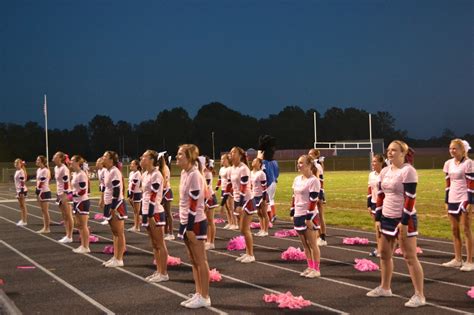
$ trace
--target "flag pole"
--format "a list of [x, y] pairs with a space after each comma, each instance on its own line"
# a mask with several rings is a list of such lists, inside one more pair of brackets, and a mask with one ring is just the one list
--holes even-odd
[[49, 152], [48, 133], [48, 120], [47, 101], [47, 97], [45, 93], [44, 98], [44, 107], [45, 125], [45, 134], [46, 152], [46, 157], [47, 165], [46, 165], [49, 169]]

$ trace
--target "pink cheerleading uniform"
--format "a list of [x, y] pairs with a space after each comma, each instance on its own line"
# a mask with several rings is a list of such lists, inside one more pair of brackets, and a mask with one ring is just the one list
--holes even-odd
[[124, 197], [123, 192], [123, 179], [121, 171], [115, 166], [106, 171], [104, 181], [105, 188], [104, 193], [104, 217], [108, 220], [112, 220], [112, 214], [111, 210], [115, 210], [118, 219], [121, 220], [128, 218], [125, 204], [123, 201]]
[[44, 201], [48, 199], [51, 199], [51, 193], [49, 185], [50, 177], [49, 169], [46, 167], [42, 168], [38, 168], [36, 174], [36, 194], [38, 197], [39, 201]]
[[155, 226], [163, 226], [166, 224], [165, 220], [165, 216], [164, 209], [161, 203], [162, 198], [163, 194], [163, 189], [164, 179], [161, 173], [158, 169], [154, 169], [152, 172], [144, 171], [142, 178], [142, 184], [143, 194], [141, 211], [142, 215], [142, 226], [149, 226], [148, 219], [149, 218], [153, 217], [155, 221]]
[[128, 192], [127, 190], [128, 197], [132, 199], [134, 203], [135, 202], [141, 202], [142, 198], [142, 190], [140, 186], [142, 177], [142, 174], [137, 170], [138, 171], [133, 171], [129, 173]]
[[311, 220], [313, 223], [313, 229], [319, 229], [319, 221], [317, 203], [319, 201], [320, 187], [320, 180], [313, 175], [307, 178], [302, 175], [300, 175], [295, 178], [292, 186], [293, 190], [292, 207], [289, 215], [293, 217], [295, 231], [303, 232], [307, 229], [306, 220]]
[[468, 158], [463, 158], [457, 165], [454, 158], [445, 162], [443, 169], [443, 171], [446, 175], [446, 187], [445, 202], [448, 206], [448, 214], [457, 215], [462, 212], [466, 212], [467, 205], [471, 203], [472, 205], [472, 196], [473, 192], [471, 188], [474, 176], [472, 168], [473, 161]]
[[255, 206], [258, 207], [262, 204], [262, 201], [267, 199], [268, 196], [267, 191], [267, 185], [266, 174], [261, 170], [257, 170], [259, 171], [252, 171], [250, 176], [251, 188], [252, 198], [255, 202]]
[[[250, 169], [245, 164], [241, 162], [238, 166], [232, 166], [231, 171], [231, 180], [233, 192], [234, 208], [242, 207], [249, 215], [257, 212], [253, 204], [250, 183]], [[234, 214], [239, 215], [239, 212]]]
[[73, 213], [85, 215], [89, 214], [90, 203], [88, 194], [89, 182], [88, 176], [85, 172], [81, 170], [81, 171], [73, 173], [71, 182], [73, 195]]
[[375, 213], [377, 198], [379, 182], [380, 180], [379, 175], [380, 174], [375, 171], [373, 171], [369, 174], [368, 181], [367, 206], [369, 208], [371, 208], [371, 212], [375, 215]]
[[22, 195], [22, 196], [26, 196], [27, 194], [27, 189], [26, 185], [27, 175], [23, 170], [24, 169], [16, 170], [16, 171], [14, 175], [14, 180], [17, 198]]
[[399, 232], [397, 227], [400, 222], [404, 225], [408, 225], [408, 236], [415, 236], [418, 234], [417, 229], [417, 220], [415, 204], [416, 196], [416, 190], [418, 179], [417, 173], [413, 166], [405, 162], [400, 169], [396, 169], [392, 166], [386, 167], [381, 171], [380, 176], [379, 188], [376, 209], [376, 221], [381, 221], [381, 227], [382, 233], [393, 236], [396, 236]]
[[186, 231], [193, 231], [196, 235], [197, 239], [205, 240], [207, 231], [207, 223], [204, 211], [205, 208], [204, 197], [205, 184], [202, 176], [198, 169], [194, 166], [189, 171], [182, 170], [181, 175], [179, 189], [180, 196], [179, 203], [179, 214], [180, 226], [178, 236], [184, 239]]

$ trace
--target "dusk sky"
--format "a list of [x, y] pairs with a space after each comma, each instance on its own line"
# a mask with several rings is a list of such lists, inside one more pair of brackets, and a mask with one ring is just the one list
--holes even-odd
[[200, 106], [217, 100], [238, 111], [260, 118], [277, 113], [285, 106], [298, 105], [305, 109], [315, 107], [322, 113], [332, 106], [361, 108], [370, 112], [389, 111], [397, 118], [396, 128], [407, 130], [410, 137], [427, 138], [440, 135], [444, 128], [450, 128], [457, 134], [474, 133], [474, 0], [421, 1], [355, 0], [271, 1], [222, 0], [218, 1], [106, 1], [0, 0], [0, 122], [23, 123], [30, 120], [43, 124], [42, 105], [43, 94], [48, 93], [50, 128], [69, 128], [78, 123], [86, 123], [97, 114], [109, 115], [114, 120], [126, 120], [134, 123], [154, 118], [161, 109], [183, 106], [193, 117]]

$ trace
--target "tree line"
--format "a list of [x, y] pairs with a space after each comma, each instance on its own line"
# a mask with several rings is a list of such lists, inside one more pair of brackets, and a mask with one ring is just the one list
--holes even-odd
[[[278, 149], [297, 149], [313, 147], [313, 113], [316, 112], [317, 120], [318, 141], [356, 140], [369, 138], [368, 121], [368, 111], [351, 107], [343, 109], [335, 107], [330, 108], [322, 114], [315, 109], [304, 110], [297, 106], [287, 106], [278, 113], [259, 119], [236, 111], [220, 103], [214, 102], [201, 107], [193, 119], [183, 107], [162, 110], [152, 119], [133, 124], [122, 120], [115, 122], [108, 116], [96, 115], [86, 124], [79, 124], [69, 129], [49, 129], [49, 149], [51, 153], [58, 151], [82, 155], [88, 160], [93, 161], [106, 150], [114, 150], [122, 156], [136, 157], [147, 149], [166, 150], [172, 154], [176, 152], [177, 146], [183, 143], [195, 143], [200, 149], [202, 154], [212, 156], [212, 133], [214, 133], [214, 142], [216, 157], [222, 151], [228, 150], [235, 145], [245, 148], [256, 148], [259, 135], [269, 134], [277, 138]], [[18, 157], [32, 162], [38, 154], [45, 154], [44, 128], [36, 122], [28, 122], [23, 125], [8, 123], [0, 123], [0, 161], [11, 161]], [[446, 146], [455, 135], [451, 130], [444, 130], [441, 136], [425, 140], [409, 139], [406, 130], [396, 129], [394, 117], [387, 111], [379, 111], [372, 115], [373, 138], [383, 138], [386, 143], [394, 139], [403, 139], [415, 147]], [[467, 134], [462, 137], [474, 144], [474, 135]]]

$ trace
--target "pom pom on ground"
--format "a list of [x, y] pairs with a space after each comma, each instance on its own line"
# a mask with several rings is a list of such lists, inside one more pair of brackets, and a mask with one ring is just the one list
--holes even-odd
[[278, 238], [296, 237], [298, 236], [298, 232], [296, 230], [292, 229], [290, 230], [280, 230], [276, 232], [275, 232], [274, 236]]
[[98, 213], [94, 215], [94, 220], [98, 220], [99, 221], [104, 219], [104, 218], [103, 214], [99, 213]]
[[375, 263], [370, 260], [366, 259], [355, 259], [355, 263], [354, 268], [359, 271], [364, 272], [378, 271], [379, 270], [379, 266]]
[[263, 299], [266, 303], [277, 303], [279, 308], [300, 309], [307, 306], [311, 305], [310, 301], [306, 300], [301, 296], [296, 297], [296, 296], [291, 295], [293, 294], [289, 291], [284, 294], [264, 294]]
[[468, 292], [467, 290], [467, 294], [469, 297], [474, 299], [474, 285]]
[[290, 246], [288, 249], [281, 254], [281, 259], [288, 261], [299, 261], [306, 260], [306, 257], [304, 251], [303, 251], [299, 248], [297, 248]]
[[[114, 253], [114, 249], [113, 245], [106, 245], [103, 250], [104, 255], [105, 254], [109, 254], [113, 255]], [[125, 252], [126, 254], [127, 250], [125, 247], [124, 254]]]
[[209, 270], [209, 276], [210, 282], [220, 282], [222, 279], [222, 277], [219, 271], [215, 268]]
[[354, 238], [344, 238], [343, 240], [343, 244], [350, 245], [365, 245], [369, 244], [369, 240], [366, 238], [352, 237]]
[[[394, 253], [397, 255], [402, 256], [403, 254], [403, 253], [400, 247], [398, 247], [395, 251]], [[416, 247], [416, 253], [418, 254], [422, 254], [423, 252], [421, 248], [420, 247]]]
[[240, 250], [244, 250], [246, 248], [244, 236], [236, 236], [229, 241], [227, 245], [227, 250], [232, 251]]
[[220, 224], [225, 223], [225, 220], [221, 218], [215, 218], [214, 221], [215, 224]]

